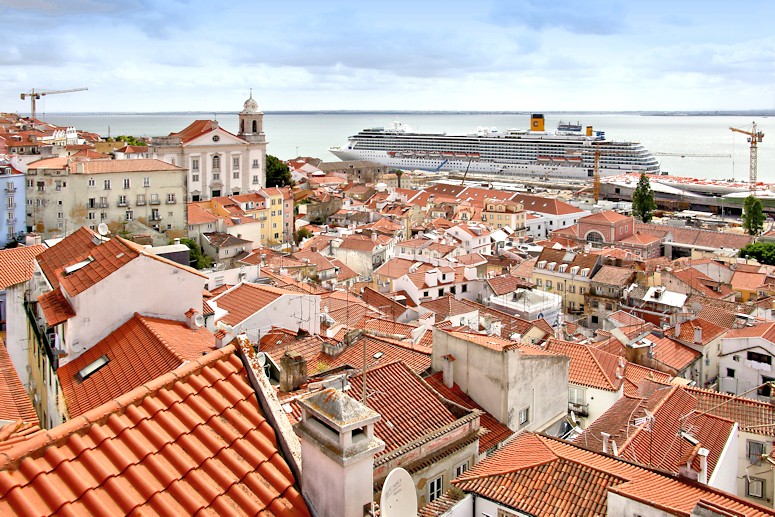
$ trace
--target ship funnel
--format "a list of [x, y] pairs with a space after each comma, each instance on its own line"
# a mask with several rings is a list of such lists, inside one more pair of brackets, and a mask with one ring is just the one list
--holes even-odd
[[593, 136], [593, 126], [586, 126], [586, 136]]
[[544, 131], [545, 129], [544, 122], [544, 118], [543, 114], [532, 114], [531, 117], [531, 131]]

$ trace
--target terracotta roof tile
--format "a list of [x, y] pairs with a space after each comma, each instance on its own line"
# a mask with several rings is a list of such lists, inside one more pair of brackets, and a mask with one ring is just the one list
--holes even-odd
[[72, 307], [59, 288], [40, 295], [37, 299], [39, 306], [42, 311], [48, 325], [52, 327], [64, 322], [76, 315]]
[[772, 510], [748, 502], [727, 493], [697, 484], [685, 484], [673, 478], [617, 458], [593, 452], [555, 438], [525, 432], [488, 458], [455, 480], [453, 484], [464, 491], [474, 493], [508, 507], [542, 517], [569, 517], [575, 515], [609, 515], [607, 505], [609, 491], [644, 502], [672, 515], [689, 517], [696, 505], [702, 501], [735, 515], [758, 517], [775, 515]]
[[[198, 358], [215, 349], [215, 338], [207, 329], [191, 330], [182, 322], [161, 319], [135, 314], [132, 318], [76, 359], [60, 367], [57, 372], [71, 419], [87, 411], [177, 368], [186, 361]], [[77, 376], [79, 371], [102, 356], [106, 355], [110, 362], [82, 382]]]
[[57, 288], [59, 284], [59, 271], [66, 266], [75, 263], [77, 258], [88, 254], [90, 250], [97, 246], [94, 239], [97, 234], [85, 227], [81, 227], [58, 243], [42, 252], [36, 258], [41, 269], [53, 288]]
[[653, 351], [653, 355], [655, 360], [679, 372], [695, 362], [702, 354], [682, 344], [667, 336], [661, 337], [651, 332], [646, 338], [654, 344]]
[[27, 247], [18, 247], [11, 249], [0, 250], [0, 291], [6, 290], [8, 287], [25, 282], [31, 278], [34, 270], [34, 260], [36, 256], [46, 249], [41, 244]]
[[475, 309], [456, 299], [453, 295], [449, 294], [441, 297], [435, 300], [423, 302], [421, 306], [435, 313], [438, 321], [457, 315], [473, 312]]
[[[734, 421], [696, 412], [697, 399], [681, 387], [655, 385], [655, 389], [645, 398], [622, 397], [573, 441], [602, 453], [602, 441], [601, 432], [607, 432], [617, 444], [619, 456], [641, 464], [675, 473], [686, 463], [688, 457], [697, 472], [700, 468], [700, 459], [696, 452], [697, 445], [682, 436], [680, 432], [690, 428], [692, 437], [700, 442], [700, 446], [709, 450], [708, 461], [708, 477], [710, 478], [733, 430]], [[647, 409], [654, 418], [651, 423], [643, 419], [647, 414]]]
[[[25, 423], [30, 423], [37, 427], [38, 423], [37, 415], [25, 388], [20, 379], [8, 353], [5, 343], [0, 338], [0, 420], [9, 421], [15, 421], [19, 420]], [[3, 428], [0, 426], [0, 435], [3, 435]]]
[[218, 308], [228, 311], [227, 315], [223, 316], [220, 320], [229, 325], [236, 325], [278, 299], [285, 294], [296, 294], [291, 291], [261, 284], [242, 283], [234, 288], [214, 298], [213, 301], [217, 303]]
[[616, 391], [621, 387], [624, 370], [624, 361], [617, 356], [591, 346], [550, 338], [544, 345], [545, 350], [570, 357], [569, 383], [612, 391]]
[[32, 436], [0, 457], [0, 513], [36, 515], [57, 513], [126, 515], [134, 513], [191, 515], [207, 511], [227, 515], [265, 515], [308, 516], [309, 512], [296, 486], [296, 481], [279, 451], [274, 431], [261, 410], [242, 363], [234, 348], [227, 346], [130, 392], [69, 422]]

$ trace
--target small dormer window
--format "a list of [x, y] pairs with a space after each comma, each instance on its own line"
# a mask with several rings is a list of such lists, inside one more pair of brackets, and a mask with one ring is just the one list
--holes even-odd
[[551, 271], [553, 271], [555, 269], [556, 265], [556, 263], [554, 262], [552, 262], [548, 264], [547, 269]]
[[574, 275], [578, 274], [580, 268], [578, 267], [580, 266], [572, 266], [571, 269], [570, 273]]
[[566, 264], [562, 264], [558, 267], [558, 271], [564, 273], [566, 271], [567, 267], [567, 265]]
[[580, 275], [583, 277], [587, 277], [589, 274], [589, 268], [585, 268], [581, 270]]
[[546, 266], [546, 261], [540, 261], [537, 263], [537, 267], [540, 269], [544, 269]]

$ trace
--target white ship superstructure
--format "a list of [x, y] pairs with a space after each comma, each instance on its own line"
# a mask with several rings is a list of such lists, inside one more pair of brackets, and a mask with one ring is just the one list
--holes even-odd
[[577, 179], [592, 178], [594, 174], [594, 163], [597, 153], [601, 177], [628, 173], [660, 174], [659, 164], [656, 158], [640, 144], [635, 142], [618, 142], [606, 140], [604, 132], [596, 131], [589, 125], [582, 131], [582, 125], [560, 123], [556, 132], [544, 130], [544, 117], [540, 113], [531, 116], [531, 128], [527, 130], [507, 130], [503, 132], [481, 127], [475, 133], [456, 135], [441, 133], [416, 133], [403, 124], [395, 123], [385, 128], [365, 129], [349, 138], [346, 146], [328, 148], [332, 153], [342, 160], [367, 160], [398, 169], [408, 169], [460, 171], [519, 177]]

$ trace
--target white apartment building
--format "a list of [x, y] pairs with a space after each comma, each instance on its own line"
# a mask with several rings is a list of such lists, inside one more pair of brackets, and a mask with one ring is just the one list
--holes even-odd
[[258, 103], [250, 96], [239, 115], [239, 130], [236, 136], [218, 125], [218, 120], [197, 120], [181, 131], [165, 137], [154, 138], [149, 145], [149, 152], [151, 156], [187, 169], [188, 201], [200, 201], [222, 196], [238, 195], [258, 190], [265, 186], [266, 139], [263, 130], [263, 113], [258, 110]]
[[26, 184], [26, 219], [28, 231], [35, 231], [45, 238], [70, 234], [84, 225], [94, 231], [100, 223], [105, 223], [115, 232], [126, 222], [137, 220], [159, 231], [186, 229], [185, 170], [156, 159], [74, 161], [67, 157], [56, 157], [32, 162], [28, 168]]

